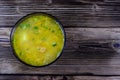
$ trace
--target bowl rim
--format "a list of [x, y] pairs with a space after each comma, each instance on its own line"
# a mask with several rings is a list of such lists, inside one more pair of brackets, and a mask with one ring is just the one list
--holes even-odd
[[[62, 24], [61, 21], [59, 21], [56, 17], [51, 14], [49, 14], [45, 12], [35, 12], [27, 14], [18, 20], [13, 27], [10, 33], [10, 43], [12, 50], [13, 55], [22, 63], [28, 66], [33, 67], [39, 67], [37, 68], [41, 67], [45, 67], [50, 65], [57, 61], [60, 57], [61, 56], [62, 56], [64, 48], [65, 48], [66, 42], [66, 33]], [[13, 41], [12, 43], [13, 40], [12, 41], [13, 36], [13, 35], [15, 31], [18, 26], [15, 26], [18, 24], [26, 18], [33, 15], [34, 16], [36, 14], [40, 14], [45, 15], [55, 20], [60, 26], [58, 27], [60, 27], [62, 32], [64, 36], [64, 43], [61, 51], [59, 55], [55, 60], [48, 64], [39, 66], [35, 66], [27, 63], [21, 60], [16, 54], [13, 44]]]

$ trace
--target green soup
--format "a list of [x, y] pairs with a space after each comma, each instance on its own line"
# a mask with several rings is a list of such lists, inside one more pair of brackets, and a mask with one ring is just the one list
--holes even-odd
[[47, 14], [41, 13], [36, 13], [29, 15], [20, 20], [15, 26], [15, 28], [14, 28], [11, 40], [12, 40], [12, 46], [15, 52], [14, 54], [23, 62], [29, 65], [34, 66], [43, 66], [47, 65], [51, 63], [57, 59], [61, 53], [62, 50], [64, 46], [65, 38], [63, 30], [61, 27], [60, 23], [56, 21], [57, 20]]

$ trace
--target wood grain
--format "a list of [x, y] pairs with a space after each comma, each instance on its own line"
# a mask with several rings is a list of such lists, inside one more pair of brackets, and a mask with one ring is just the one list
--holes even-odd
[[[9, 42], [9, 37], [11, 29], [12, 28], [1, 28], [0, 31], [0, 42], [1, 40], [0, 47], [0, 52], [1, 50], [0, 57], [0, 73], [3, 74], [63, 74], [64, 71], [64, 74], [80, 74], [89, 73], [97, 75], [120, 75], [119, 70], [120, 63], [119, 60], [120, 56], [119, 52], [119, 48], [115, 48], [112, 46], [115, 42], [119, 41], [120, 37], [120, 29], [118, 28], [65, 28], [66, 36], [66, 46], [61, 57], [53, 64], [49, 66], [40, 68], [35, 68], [27, 66], [18, 61], [13, 55]], [[57, 69], [57, 73], [56, 71]]]
[[[77, 2], [75, 3], [80, 3], [79, 5], [75, 4], [69, 4], [69, 2], [68, 0], [64, 1], [50, 0], [42, 0], [36, 1], [38, 0], [22, 1], [4, 1], [2, 0], [0, 3], [0, 26], [14, 26], [14, 25], [19, 19], [27, 14], [34, 12], [46, 12], [55, 16], [63, 23], [64, 27], [98, 27], [120, 27], [119, 24], [120, 20], [119, 11], [120, 13], [120, 8], [119, 4], [116, 3], [120, 1], [115, 1], [115, 3], [113, 1], [111, 2], [108, 0], [106, 0], [106, 2], [99, 0], [96, 4], [96, 0], [93, 2], [95, 3], [90, 3], [91, 1], [87, 0], [81, 0], [82, 1], [76, 0]], [[85, 1], [86, 1], [88, 2], [86, 3]], [[65, 2], [65, 4], [62, 3]], [[112, 4], [113, 2], [114, 4]], [[31, 3], [33, 4], [30, 4]]]
[[120, 76], [112, 77], [114, 76], [109, 77], [97, 76], [0, 76], [0, 80], [119, 80], [120, 78]]
[[[120, 78], [119, 76], [113, 77], [101, 77], [89, 76], [73, 76], [73, 80], [119, 80]], [[68, 79], [69, 80], [69, 76]], [[71, 78], [70, 80], [72, 80]]]
[[[81, 74], [92, 75], [120, 75], [120, 50], [119, 46], [115, 46], [120, 44], [120, 13], [120, 1], [118, 0], [18, 0], [20, 1], [14, 0], [0, 0], [0, 74], [53, 74], [57, 74], [61, 75], [66, 74], [70, 75], [73, 74], [77, 75]], [[62, 55], [56, 62], [51, 65], [45, 67], [39, 68], [30, 67], [25, 65], [20, 62], [15, 58], [11, 49], [10, 43], [9, 38], [10, 40], [10, 32], [14, 25], [19, 19], [27, 14], [31, 13], [34, 12], [46, 12], [55, 16], [61, 21], [65, 29], [66, 33], [66, 45]], [[112, 80], [112, 78], [104, 78], [101, 80], [108, 80], [106, 79]], [[91, 80], [95, 78], [99, 80], [102, 79], [97, 77], [93, 78], [92, 76]], [[80, 79], [82, 78], [88, 80], [84, 77], [83, 77], [75, 79], [75, 80]]]

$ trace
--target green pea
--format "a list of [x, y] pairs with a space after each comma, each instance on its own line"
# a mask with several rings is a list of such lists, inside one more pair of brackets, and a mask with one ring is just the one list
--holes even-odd
[[54, 41], [52, 45], [53, 47], [57, 46], [57, 43], [55, 42]]
[[56, 31], [54, 30], [50, 31], [53, 33]]
[[24, 24], [20, 26], [22, 29], [26, 29], [26, 28], [30, 27], [30, 24]]
[[40, 29], [36, 26], [35, 25], [34, 30], [37, 30]]
[[20, 57], [23, 53], [21, 52], [19, 53]]

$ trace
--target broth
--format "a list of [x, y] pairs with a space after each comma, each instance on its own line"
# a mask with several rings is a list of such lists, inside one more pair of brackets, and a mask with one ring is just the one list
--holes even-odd
[[23, 19], [19, 21], [16, 25], [16, 27], [14, 31], [14, 33], [12, 37], [12, 42], [15, 53], [16, 56], [23, 62], [29, 65], [36, 66], [42, 66], [47, 65], [51, 63], [57, 59], [61, 53], [62, 50], [64, 45], [64, 33], [62, 29], [61, 30], [61, 25], [53, 18], [46, 14], [32, 14], [27, 16]]

